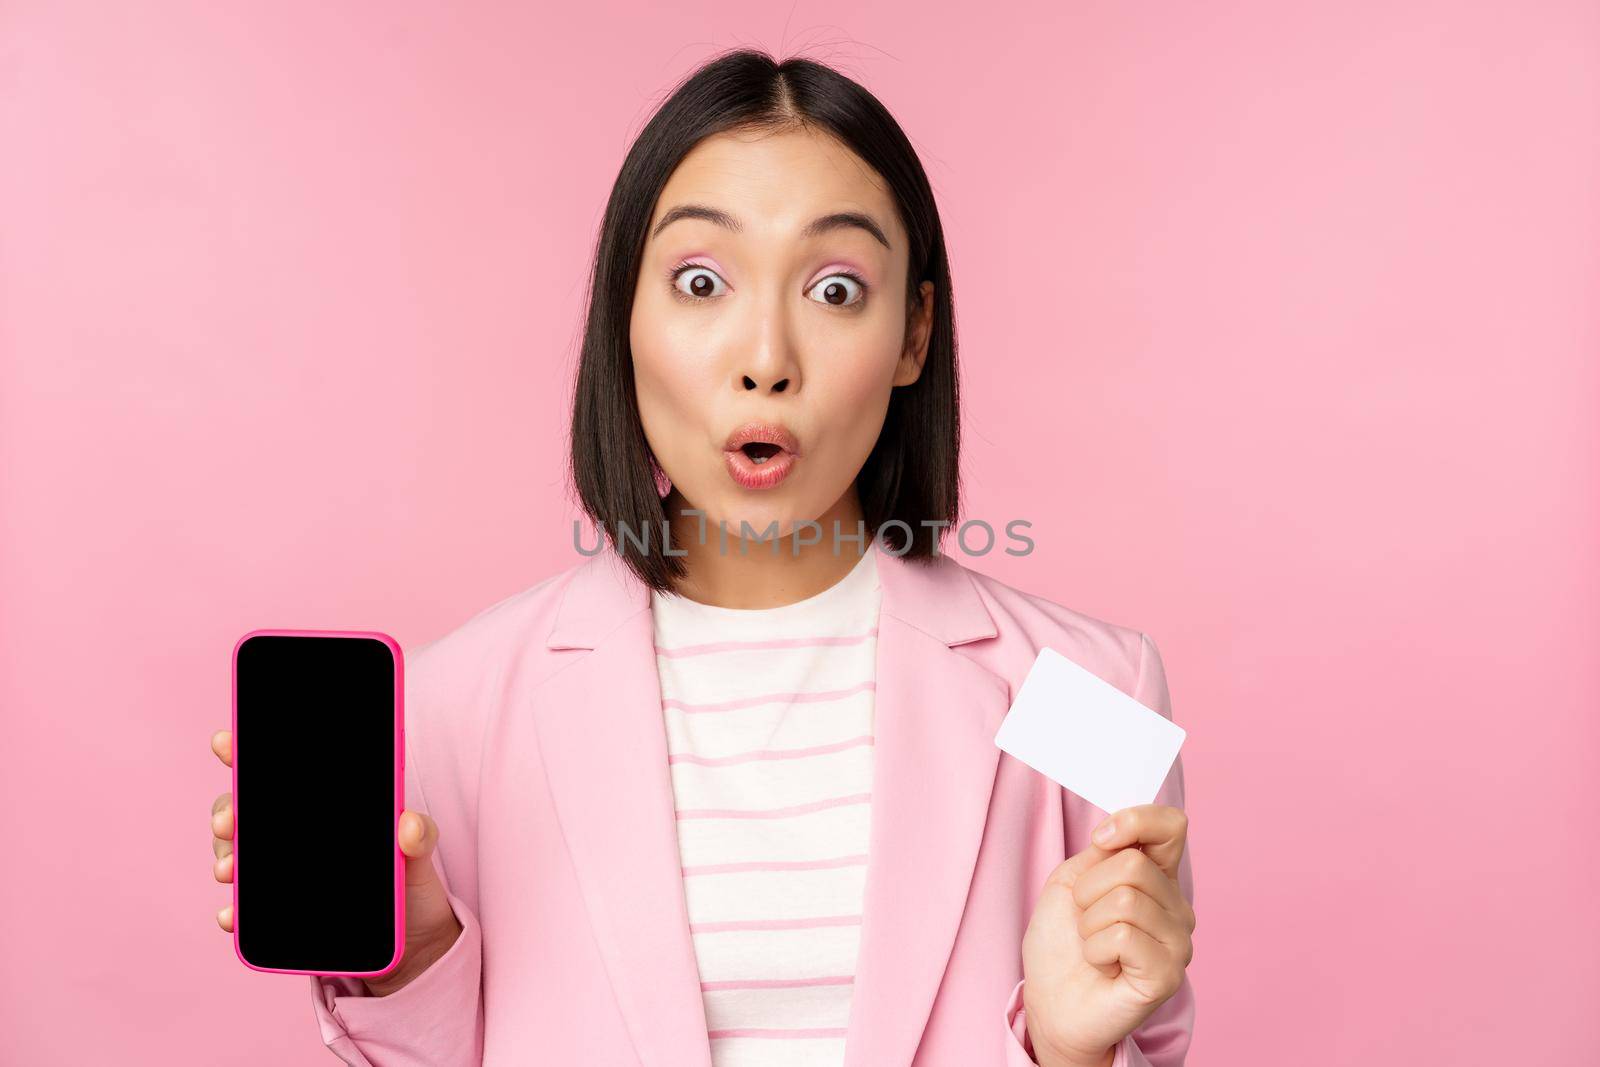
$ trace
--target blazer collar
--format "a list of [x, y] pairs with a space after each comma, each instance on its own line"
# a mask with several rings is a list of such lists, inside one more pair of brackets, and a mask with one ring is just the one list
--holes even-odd
[[[909, 560], [886, 551], [874, 540], [870, 550], [876, 552], [882, 596], [882, 613], [899, 618], [948, 647], [997, 636], [994, 622], [972, 582], [971, 573], [947, 554], [925, 561]], [[592, 649], [628, 616], [650, 606], [649, 589], [608, 546], [578, 566], [565, 591], [546, 643], [549, 648]]]
[[[904, 1066], [914, 1060], [960, 926], [985, 826], [1001, 750], [993, 742], [1010, 700], [1007, 683], [952, 646], [996, 636], [996, 626], [966, 570], [948, 556], [922, 562], [904, 560], [874, 546], [879, 553], [881, 600], [875, 668], [874, 775], [860, 940], [845, 1044], [844, 1067]], [[609, 549], [576, 568], [546, 643], [553, 648], [589, 649], [533, 687], [530, 700], [539, 753], [509, 753], [524, 765], [542, 765], [598, 949], [641, 1067], [712, 1067], [705, 1009], [684, 889], [647, 589]], [[1013, 977], [996, 987], [994, 1004], [969, 1010], [995, 1018], [997, 1047], [1003, 1003], [1021, 973], [1020, 930]]]

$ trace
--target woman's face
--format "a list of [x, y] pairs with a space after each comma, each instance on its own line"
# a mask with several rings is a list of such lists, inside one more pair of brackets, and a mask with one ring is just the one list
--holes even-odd
[[[831, 544], [831, 519], [843, 517], [842, 533], [854, 534], [859, 511], [853, 484], [882, 427], [892, 387], [916, 381], [925, 358], [932, 307], [932, 283], [922, 283], [920, 304], [908, 319], [908, 242], [886, 185], [860, 158], [824, 132], [720, 133], [696, 145], [675, 170], [655, 203], [629, 324], [636, 388], [643, 429], [658, 461], [687, 504], [704, 512], [709, 539], [723, 522], [731, 541], [748, 521], [755, 537], [775, 523], [781, 537], [805, 520], [821, 521], [823, 541]], [[791, 446], [757, 462], [773, 445], [731, 449], [730, 436], [752, 424], [788, 432]], [[755, 430], [758, 442], [781, 435]]]

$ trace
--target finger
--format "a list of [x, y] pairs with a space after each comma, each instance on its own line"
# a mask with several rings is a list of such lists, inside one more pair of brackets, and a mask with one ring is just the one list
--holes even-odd
[[432, 855], [439, 836], [437, 824], [426, 813], [408, 810], [402, 813], [399, 824], [399, 841], [401, 850], [405, 857], [407, 886], [416, 886], [436, 880], [437, 876], [432, 863]]
[[1086, 872], [1115, 854], [1091, 844], [1061, 862], [1051, 873], [1046, 884], [1057, 883], [1068, 890], [1072, 890], [1080, 877]]
[[211, 818], [211, 825], [214, 837], [231, 841], [235, 832], [235, 822], [233, 806], [230, 798], [224, 806], [214, 808]]
[[218, 911], [216, 918], [218, 923], [222, 929], [231, 933], [234, 927], [234, 910], [233, 905], [229, 904]]
[[429, 857], [438, 838], [438, 828], [430, 816], [422, 812], [407, 810], [402, 813], [399, 824], [399, 841], [402, 852], [409, 858], [425, 858]]
[[1182, 919], [1190, 909], [1177, 884], [1167, 877], [1148, 855], [1136, 848], [1127, 848], [1082, 872], [1073, 886], [1073, 897], [1079, 907], [1086, 910], [1118, 886], [1127, 885], [1144, 892], [1176, 917]]
[[[1061, 862], [1047, 877], [1023, 940], [1024, 956], [1064, 962], [1081, 955], [1082, 940], [1075, 932], [1083, 912], [1073, 899], [1073, 885], [1083, 872], [1111, 855], [1091, 845]], [[1098, 968], [1109, 978], [1117, 977], [1118, 967], [1112, 966]]]
[[1136, 927], [1170, 949], [1179, 952], [1185, 951], [1187, 932], [1182, 921], [1147, 894], [1131, 886], [1121, 885], [1108, 892], [1083, 913], [1078, 922], [1079, 936], [1086, 941], [1098, 933], [1120, 922]]
[[1093, 832], [1091, 839], [1097, 846], [1112, 851], [1129, 847], [1140, 847], [1169, 878], [1177, 880], [1179, 863], [1185, 849], [1188, 823], [1186, 813], [1173, 806], [1149, 804], [1125, 808], [1111, 814]]
[[232, 734], [230, 730], [220, 730], [212, 735], [211, 742], [212, 750], [225, 765], [232, 766]]
[[1166, 950], [1150, 935], [1128, 923], [1116, 923], [1084, 941], [1084, 958], [1097, 966], [1106, 967], [1117, 965], [1124, 970], [1144, 974], [1154, 973], [1166, 958]]
[[[223, 857], [232, 856], [232, 840], [217, 835], [219, 813], [226, 811], [231, 812], [232, 799], [231, 792], [224, 792], [217, 797], [212, 807], [214, 862], [220, 862]], [[221, 867], [217, 868], [218, 881], [231, 881], [231, 862], [227, 877], [223, 878], [220, 873]]]
[[233, 879], [234, 857], [230, 852], [219, 856], [214, 862], [214, 875], [216, 882], [231, 883]]

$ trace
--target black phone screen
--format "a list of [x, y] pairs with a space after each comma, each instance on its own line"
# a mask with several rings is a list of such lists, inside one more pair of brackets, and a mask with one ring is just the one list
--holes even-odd
[[403, 748], [398, 699], [401, 662], [397, 648], [374, 636], [336, 636], [275, 633], [247, 635], [236, 648], [234, 670], [235, 933], [240, 958], [260, 969], [369, 975], [386, 970], [397, 956], [397, 822], [401, 806], [397, 768]]

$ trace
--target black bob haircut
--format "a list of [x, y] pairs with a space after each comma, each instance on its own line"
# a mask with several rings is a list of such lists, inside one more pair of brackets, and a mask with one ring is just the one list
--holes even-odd
[[722, 53], [682, 81], [648, 121], [625, 157], [606, 206], [590, 279], [587, 316], [573, 396], [569, 469], [582, 508], [638, 576], [653, 589], [669, 592], [684, 572], [682, 556], [666, 553], [666, 513], [656, 486], [656, 464], [639, 417], [629, 337], [634, 293], [652, 211], [671, 173], [700, 140], [717, 133], [812, 128], [827, 132], [851, 149], [886, 182], [909, 240], [907, 318], [915, 308], [921, 281], [934, 283], [934, 307], [925, 365], [917, 381], [893, 389], [882, 430], [856, 481], [867, 533], [898, 557], [924, 560], [937, 554], [944, 526], [956, 524], [959, 508], [959, 427], [957, 353], [947, 249], [932, 190], [915, 149], [888, 110], [864, 87], [828, 66], [798, 56], [779, 62], [765, 52], [743, 48]]

